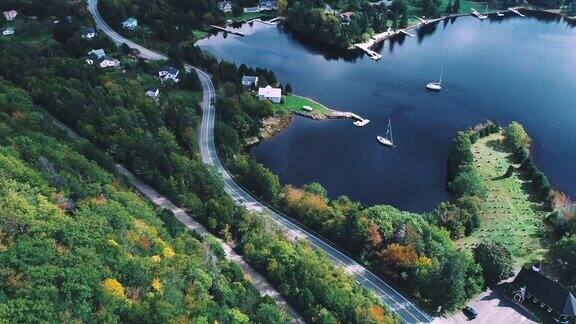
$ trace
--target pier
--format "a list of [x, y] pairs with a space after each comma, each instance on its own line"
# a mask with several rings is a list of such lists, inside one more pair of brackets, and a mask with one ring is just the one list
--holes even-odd
[[427, 20], [423, 18], [421, 18], [417, 16], [414, 17], [419, 20], [421, 23], [425, 25], [426, 24], [428, 24], [428, 20]]
[[379, 60], [383, 56], [368, 48], [372, 45], [368, 45], [368, 43], [363, 43], [365, 44], [355, 44], [355, 48], [356, 47], [364, 51], [371, 59], [375, 60]]
[[412, 37], [416, 36], [412, 34], [403, 29], [402, 29], [400, 30], [399, 31], [399, 32], [405, 35], [411, 37]]
[[241, 36], [245, 36], [246, 34], [242, 32], [228, 28], [226, 28], [214, 25], [211, 25], [212, 28], [222, 31], [232, 34], [233, 34]]
[[525, 17], [525, 15], [521, 13], [515, 8], [508, 8], [509, 10], [510, 11], [522, 17]]

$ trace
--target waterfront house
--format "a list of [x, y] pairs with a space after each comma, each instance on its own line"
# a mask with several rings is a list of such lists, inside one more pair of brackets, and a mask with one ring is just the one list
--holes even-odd
[[244, 75], [242, 78], [242, 84], [243, 86], [248, 88], [257, 86], [258, 82], [258, 77], [254, 76]]
[[261, 100], [267, 99], [275, 103], [281, 103], [282, 91], [280, 88], [274, 88], [270, 86], [268, 86], [264, 88], [259, 88], [258, 94], [258, 98]]
[[276, 0], [260, 0], [259, 4], [258, 2], [258, 7], [260, 11], [276, 10], [277, 9], [277, 5]]
[[159, 79], [163, 82], [170, 81], [176, 83], [180, 81], [178, 78], [179, 74], [179, 69], [177, 69], [173, 67], [163, 67], [158, 73]]
[[223, 12], [226, 13], [231, 12], [232, 10], [232, 5], [230, 1], [220, 1], [218, 4], [219, 9]]
[[514, 300], [523, 303], [531, 303], [541, 308], [559, 323], [569, 323], [576, 319], [576, 299], [572, 293], [557, 282], [540, 272], [539, 268], [522, 268], [512, 283]]
[[89, 27], [81, 27], [80, 31], [81, 37], [81, 38], [86, 39], [90, 39], [94, 38], [96, 34], [94, 29]]
[[247, 7], [243, 8], [244, 13], [252, 13], [261, 11], [259, 7]]
[[151, 98], [153, 99], [157, 99], [159, 96], [159, 88], [155, 86], [153, 86], [147, 89], [149, 90], [146, 91], [146, 95]]
[[105, 57], [106, 55], [105, 51], [102, 49], [94, 49], [89, 52], [88, 51], [88, 56], [95, 59], [99, 60]]
[[122, 23], [123, 28], [130, 30], [133, 30], [137, 28], [138, 24], [137, 18], [131, 17], [127, 19]]
[[7, 28], [2, 31], [2, 35], [4, 36], [13, 35], [15, 32], [14, 28], [8, 27], [10, 28]]
[[4, 11], [3, 13], [7, 21], [11, 21], [15, 19], [15, 18], [18, 14], [19, 13], [15, 10], [11, 10], [7, 11]]

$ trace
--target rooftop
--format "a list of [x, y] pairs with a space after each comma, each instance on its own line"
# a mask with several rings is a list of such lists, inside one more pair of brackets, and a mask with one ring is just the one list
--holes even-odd
[[270, 86], [268, 86], [264, 88], [259, 88], [258, 94], [259, 96], [263, 96], [267, 98], [274, 98], [281, 97], [281, 89], [277, 88], [274, 88]]
[[534, 296], [549, 306], [562, 315], [569, 316], [576, 316], [576, 299], [569, 290], [560, 285], [559, 283], [546, 276], [539, 271], [536, 271], [531, 268], [522, 268], [521, 270], [512, 283], [519, 288], [525, 288], [527, 292]]

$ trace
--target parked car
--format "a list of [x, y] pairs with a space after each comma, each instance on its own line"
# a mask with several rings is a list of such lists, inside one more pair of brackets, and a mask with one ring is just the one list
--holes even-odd
[[477, 311], [471, 307], [470, 306], [466, 306], [462, 311], [466, 317], [470, 320], [475, 319], [478, 315]]

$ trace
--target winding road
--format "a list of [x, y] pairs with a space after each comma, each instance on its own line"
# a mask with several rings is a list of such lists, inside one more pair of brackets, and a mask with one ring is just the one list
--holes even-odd
[[[203, 162], [216, 168], [223, 177], [226, 191], [236, 203], [245, 207], [249, 210], [261, 212], [271, 217], [281, 228], [286, 236], [292, 240], [305, 240], [314, 247], [323, 251], [328, 255], [333, 264], [343, 267], [348, 274], [354, 277], [357, 282], [373, 293], [392, 311], [403, 321], [407, 323], [426, 323], [431, 322], [431, 318], [422, 310], [412, 303], [397, 290], [364, 267], [345, 255], [322, 238], [308, 231], [302, 226], [298, 224], [282, 213], [274, 210], [250, 194], [239, 185], [222, 164], [218, 155], [214, 139], [215, 115], [215, 108], [213, 104], [215, 97], [215, 90], [210, 76], [203, 71], [186, 63], [184, 66], [187, 72], [195, 71], [198, 75], [201, 82], [203, 92], [202, 107], [203, 113], [200, 128], [200, 144], [201, 158]], [[110, 28], [102, 18], [97, 9], [97, 0], [88, 0], [88, 7], [99, 29], [105, 33], [117, 44], [125, 43], [132, 48], [140, 50], [142, 58], [156, 60], [166, 60], [167, 56], [147, 49], [123, 37]]]

